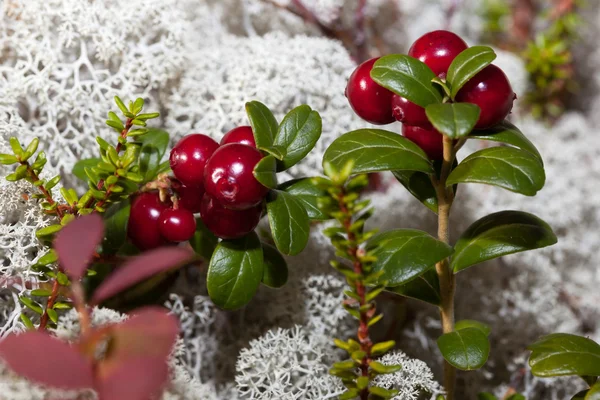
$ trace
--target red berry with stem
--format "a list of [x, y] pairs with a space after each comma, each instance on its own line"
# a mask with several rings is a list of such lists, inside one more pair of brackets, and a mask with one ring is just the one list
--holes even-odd
[[168, 208], [161, 213], [158, 223], [160, 234], [166, 239], [172, 242], [182, 242], [191, 239], [195, 232], [196, 224], [193, 213], [183, 208]]
[[437, 76], [445, 77], [449, 67], [456, 56], [469, 47], [457, 34], [444, 30], [437, 30], [425, 34], [415, 41], [409, 50], [408, 55], [418, 59], [427, 65]]
[[219, 146], [218, 143], [208, 136], [203, 134], [191, 134], [184, 137], [175, 145], [170, 154], [170, 166], [176, 178], [186, 185], [197, 186], [202, 186], [204, 170], [207, 161]]
[[233, 129], [226, 133], [220, 141], [220, 145], [224, 145], [232, 143], [238, 143], [247, 145], [256, 148], [256, 145], [252, 129], [250, 126], [241, 126]]
[[375, 58], [366, 61], [357, 67], [350, 77], [347, 84], [345, 94], [352, 108], [358, 116], [371, 123], [380, 125], [387, 124], [394, 122], [394, 116], [392, 115], [391, 100], [394, 93], [379, 85], [371, 78], [370, 73], [374, 64], [379, 58]]
[[131, 209], [128, 224], [128, 236], [133, 244], [141, 250], [149, 250], [167, 244], [165, 238], [161, 235], [159, 230], [158, 221], [163, 211], [167, 209], [168, 205], [161, 202], [159, 196], [158, 192], [145, 192], [136, 196], [131, 203]]
[[242, 237], [253, 231], [259, 223], [262, 212], [262, 204], [243, 210], [234, 210], [224, 207], [215, 199], [209, 195], [205, 194], [202, 201], [201, 218], [206, 227], [216, 236], [225, 239], [232, 239]]
[[508, 115], [512, 109], [516, 95], [513, 91], [508, 78], [500, 68], [494, 65], [489, 65], [481, 71], [465, 84], [459, 91], [456, 96], [456, 101], [472, 103], [477, 105], [481, 108], [481, 113], [475, 129], [482, 129], [494, 126], [503, 121]]
[[188, 186], [183, 184], [175, 188], [174, 188], [179, 198], [179, 207], [187, 210], [193, 213], [199, 213], [201, 205], [204, 192], [203, 186]]
[[435, 160], [439, 160], [443, 158], [443, 135], [433, 128], [429, 129], [413, 126], [403, 125], [402, 130], [403, 136], [415, 143], [427, 154], [430, 159]]
[[419, 106], [405, 98], [394, 94], [392, 101], [392, 108], [393, 114], [396, 120], [406, 125], [431, 128], [431, 125], [426, 115], [424, 108]]
[[262, 154], [255, 148], [242, 144], [232, 143], [220, 147], [209, 160], [205, 169], [204, 185], [206, 192], [228, 208], [235, 209], [246, 209], [259, 204], [266, 195], [269, 189], [257, 181], [253, 174], [253, 169], [262, 158]]

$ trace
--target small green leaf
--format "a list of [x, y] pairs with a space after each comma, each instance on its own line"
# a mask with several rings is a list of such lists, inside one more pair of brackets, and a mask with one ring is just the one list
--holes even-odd
[[152, 113], [145, 113], [137, 115], [137, 119], [144, 120], [144, 121], [150, 119], [158, 118], [160, 115], [160, 113], [156, 112]]
[[441, 133], [453, 139], [457, 139], [467, 136], [473, 129], [479, 118], [481, 110], [477, 105], [468, 103], [443, 103], [441, 104], [432, 104], [426, 107], [426, 113], [427, 117], [434, 127]]
[[397, 94], [422, 107], [426, 107], [430, 104], [442, 102], [442, 96], [437, 88], [433, 85], [432, 81], [436, 76], [426, 64], [410, 56], [393, 54], [385, 56], [376, 61], [371, 71], [371, 77], [375, 82]]
[[45, 189], [49, 191], [50, 190], [56, 186], [60, 181], [61, 180], [61, 176], [59, 174], [48, 181], [44, 186]]
[[451, 92], [451, 98], [454, 99], [459, 90], [473, 77], [491, 63], [496, 57], [496, 55], [491, 47], [483, 46], [472, 46], [460, 53], [452, 62], [448, 70], [446, 80], [450, 84]]
[[128, 172], [125, 174], [125, 178], [135, 183], [140, 183], [144, 181], [144, 177], [142, 175], [132, 172]]
[[18, 298], [26, 307], [40, 315], [43, 313], [43, 309], [42, 309], [41, 305], [27, 297], [22, 296]]
[[[69, 309], [73, 308], [73, 305], [71, 303], [61, 302], [57, 302], [53, 305], [53, 309]], [[93, 270], [90, 270], [87, 272], [91, 271]]]
[[199, 255], [205, 260], [210, 260], [215, 249], [218, 243], [218, 239], [204, 224], [200, 218], [196, 218], [196, 231], [193, 237], [189, 241], [190, 244], [194, 251]]
[[[349, 389], [338, 397], [338, 400], [350, 400], [354, 399], [359, 396], [359, 390], [355, 388], [350, 388], [352, 389]], [[333, 376], [338, 376], [334, 374], [330, 372]]]
[[99, 158], [91, 158], [89, 159], [85, 159], [77, 161], [73, 167], [72, 172], [75, 176], [83, 181], [87, 181], [88, 177], [85, 171], [85, 168], [89, 168], [96, 167], [102, 160]]
[[17, 163], [18, 161], [17, 157], [13, 155], [9, 154], [0, 154], [0, 164], [7, 165], [9, 165]]
[[437, 306], [441, 305], [441, 299], [439, 279], [435, 269], [430, 269], [423, 274], [417, 277], [417, 278], [399, 286], [386, 288], [386, 291], [423, 301]]
[[51, 295], [51, 291], [50, 290], [42, 289], [35, 289], [30, 292], [32, 296], [48, 297]]
[[143, 182], [149, 182], [156, 178], [158, 170], [169, 143], [169, 136], [168, 132], [154, 128], [149, 128], [147, 133], [139, 138], [141, 145], [139, 156], [139, 173], [143, 178]]
[[271, 155], [262, 158], [254, 167], [253, 174], [257, 181], [266, 187], [273, 189], [277, 187], [276, 164], [276, 159]]
[[382, 342], [374, 344], [372, 347], [371, 352], [371, 356], [377, 356], [382, 355], [386, 353], [390, 350], [394, 348], [395, 344], [395, 341], [391, 340], [391, 341]]
[[286, 192], [292, 195], [303, 204], [307, 212], [309, 219], [314, 220], [325, 220], [329, 219], [328, 215], [323, 212], [318, 206], [318, 199], [327, 196], [326, 190], [321, 189], [314, 184], [312, 178], [302, 178], [294, 180], [283, 183], [277, 188]]
[[36, 232], [36, 236], [39, 238], [45, 237], [53, 235], [59, 231], [61, 230], [62, 226], [59, 224], [54, 224], [56, 225], [51, 225], [40, 229]]
[[352, 170], [354, 174], [370, 172], [401, 170], [421, 171], [427, 173], [433, 173], [433, 167], [427, 156], [418, 145], [396, 133], [378, 129], [362, 129], [346, 133], [334, 140], [325, 152], [323, 159], [324, 163], [329, 162], [336, 170], [340, 170], [351, 160], [355, 161]]
[[132, 113], [137, 115], [142, 109], [144, 105], [144, 99], [142, 98], [136, 98], [131, 111], [132, 111]]
[[124, 127], [121, 121], [110, 120], [106, 120], [105, 123], [119, 133], [123, 131]]
[[11, 137], [9, 140], [10, 145], [15, 155], [18, 157], [22, 156], [24, 152], [17, 138], [15, 137]]
[[466, 328], [458, 331], [447, 333], [438, 338], [437, 343], [442, 354], [446, 361], [456, 368], [462, 370], [473, 370], [481, 368], [488, 359], [490, 349], [490, 345], [486, 334], [478, 328]]
[[258, 236], [253, 232], [239, 239], [233, 240], [223, 240], [217, 246], [211, 258], [208, 270], [207, 281], [208, 293], [215, 304], [226, 309], [236, 309], [242, 307], [251, 300], [259, 286], [263, 275], [263, 260], [262, 247]]
[[261, 150], [272, 156], [276, 159], [280, 161], [283, 160], [286, 154], [285, 149], [284, 147], [278, 146], [272, 145], [274, 146], [260, 148], [262, 149]]
[[129, 199], [126, 199], [110, 206], [103, 215], [105, 231], [105, 236], [102, 245], [102, 252], [106, 254], [115, 254], [127, 240], [127, 229], [131, 206]]
[[278, 171], [282, 171], [287, 169], [294, 165], [306, 156], [314, 147], [321, 135], [322, 123], [320, 115], [305, 104], [295, 108], [285, 116], [280, 125], [277, 133], [274, 139], [274, 145], [283, 147], [286, 151], [282, 161], [277, 163]]
[[269, 222], [274, 240], [278, 250], [287, 255], [295, 255], [301, 252], [305, 247], [308, 242], [310, 229], [309, 220], [306, 210], [302, 202], [293, 195], [282, 191], [274, 190], [269, 193], [267, 204], [267, 209]]
[[491, 329], [488, 325], [478, 321], [474, 320], [462, 320], [455, 323], [455, 330], [461, 330], [467, 328], [475, 328], [479, 329], [486, 334], [487, 337], [491, 333]]
[[545, 173], [542, 163], [531, 152], [509, 147], [494, 147], [478, 151], [470, 155], [462, 161], [450, 175], [447, 181], [447, 186], [459, 183], [480, 183], [498, 186], [511, 191], [529, 196], [535, 195], [545, 184]]
[[398, 229], [375, 235], [368, 243], [368, 248], [373, 249], [373, 255], [378, 259], [373, 265], [373, 271], [385, 271], [380, 278], [380, 282], [386, 282], [389, 287], [402, 285], [416, 278], [435, 266], [435, 264], [451, 255], [453, 251], [452, 247], [419, 230], [409, 229]]
[[385, 365], [379, 362], [375, 361], [371, 361], [368, 366], [374, 371], [379, 374], [387, 374], [396, 372], [402, 369], [402, 365]]
[[121, 111], [125, 114], [129, 113], [129, 111], [121, 99], [117, 96], [115, 96], [114, 99], [116, 104]]
[[543, 337], [533, 344], [527, 347], [532, 353], [529, 359], [529, 363], [532, 372], [535, 376], [544, 377], [567, 376], [571, 375], [588, 376], [600, 376], [600, 345], [592, 340], [587, 338], [575, 335], [562, 333], [555, 333]]
[[263, 242], [262, 244], [264, 261], [264, 268], [263, 272], [262, 283], [271, 288], [279, 288], [285, 285], [288, 279], [288, 271], [287, 264], [284, 258], [275, 247], [272, 246]]
[[45, 310], [48, 316], [53, 323], [58, 323], [58, 317], [57, 312], [53, 309], [49, 308]]
[[370, 393], [376, 396], [385, 400], [388, 400], [392, 398], [398, 394], [398, 390], [394, 389], [387, 389], [380, 387], [376, 386], [373, 386], [369, 387], [369, 393]]
[[66, 286], [70, 285], [70, 281], [67, 275], [62, 272], [58, 272], [57, 276], [57, 280], [61, 286]]
[[490, 393], [486, 393], [479, 393], [477, 399], [478, 400], [498, 400], [497, 397]]
[[461, 236], [455, 245], [455, 251], [451, 263], [451, 267], [456, 273], [484, 261], [502, 256], [519, 252], [541, 248], [555, 244], [558, 240], [549, 225], [542, 220], [532, 214], [518, 211], [502, 211], [484, 217], [472, 224]]
[[257, 148], [262, 149], [271, 147], [273, 144], [274, 138], [278, 129], [278, 125], [277, 121], [270, 110], [263, 104], [257, 101], [247, 102], [245, 107], [253, 132]]
[[24, 313], [21, 313], [20, 318], [23, 323], [27, 329], [33, 330], [34, 329], [34, 325], [30, 318]]
[[515, 126], [507, 121], [505, 121], [493, 127], [483, 130], [477, 130], [471, 133], [468, 137], [470, 139], [476, 139], [493, 141], [512, 145], [529, 152], [535, 155], [542, 163], [542, 158], [539, 152], [531, 141]]

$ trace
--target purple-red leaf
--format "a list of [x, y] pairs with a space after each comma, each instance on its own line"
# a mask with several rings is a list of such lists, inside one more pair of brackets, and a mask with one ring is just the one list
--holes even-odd
[[122, 360], [118, 365], [107, 374], [99, 378], [97, 383], [96, 390], [98, 391], [100, 400], [113, 400], [117, 399], [138, 400], [148, 400], [157, 398], [162, 391], [166, 384], [169, 376], [167, 362], [165, 359], [156, 357], [142, 357], [134, 359]]
[[135, 284], [140, 282], [157, 274], [179, 266], [195, 257], [194, 252], [186, 248], [176, 247], [165, 247], [146, 252], [126, 263], [109, 276], [98, 288], [95, 292], [92, 300], [92, 304], [98, 304]]
[[83, 275], [96, 249], [103, 238], [104, 232], [104, 227], [102, 219], [96, 212], [88, 215], [82, 216], [67, 224], [57, 235], [54, 241], [54, 248], [58, 255], [59, 263], [72, 280], [79, 280]]
[[92, 363], [68, 344], [48, 335], [42, 332], [31, 331], [18, 335], [9, 335], [0, 342], [0, 356], [15, 373], [32, 381], [52, 387], [71, 390], [76, 389], [93, 388], [94, 382]]

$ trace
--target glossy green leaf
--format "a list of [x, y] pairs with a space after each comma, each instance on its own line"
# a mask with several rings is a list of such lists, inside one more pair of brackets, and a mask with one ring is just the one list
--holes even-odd
[[302, 105], [295, 108], [287, 114], [280, 124], [278, 131], [274, 139], [274, 145], [283, 147], [286, 151], [282, 161], [278, 163], [278, 171], [282, 171], [287, 169], [294, 165], [306, 156], [314, 147], [321, 135], [322, 127], [322, 123], [321, 118], [318, 112], [314, 111], [307, 105]]
[[165, 131], [154, 128], [149, 128], [148, 132], [139, 138], [141, 145], [139, 156], [139, 173], [143, 178], [143, 182], [149, 182], [155, 178], [166, 150], [169, 143], [169, 134]]
[[450, 175], [447, 181], [447, 185], [462, 183], [482, 183], [497, 186], [511, 191], [529, 196], [535, 195], [545, 185], [545, 174], [543, 166], [537, 157], [527, 151], [509, 147], [494, 147], [478, 151], [470, 155], [462, 161]]
[[194, 251], [205, 260], [210, 260], [219, 240], [204, 224], [200, 218], [196, 218], [196, 230], [193, 236], [189, 241], [190, 244]]
[[283, 160], [286, 154], [286, 151], [284, 147], [278, 146], [272, 145], [274, 146], [266, 147], [262, 147], [261, 150], [272, 156], [279, 161]]
[[46, 289], [35, 289], [30, 292], [30, 294], [33, 296], [48, 297], [51, 295], [51, 291]]
[[600, 400], [600, 383], [596, 383], [595, 385], [591, 387], [589, 391], [587, 393], [584, 400]]
[[547, 377], [577, 375], [584, 376], [600, 376], [600, 345], [592, 340], [587, 338], [575, 335], [562, 333], [555, 333], [543, 337], [528, 347], [532, 353], [529, 359], [529, 364], [534, 375], [541, 377]]
[[422, 231], [411, 229], [397, 229], [374, 236], [368, 243], [368, 248], [373, 249], [373, 255], [378, 259], [373, 265], [373, 271], [385, 271], [379, 281], [387, 281], [387, 286], [393, 287], [409, 282], [435, 266], [435, 264], [451, 255], [453, 251], [452, 247], [436, 239], [430, 235]]
[[277, 188], [276, 164], [276, 160], [271, 154], [262, 158], [254, 167], [253, 174], [257, 181], [266, 187], [271, 188]]
[[278, 250], [287, 255], [295, 255], [301, 252], [305, 247], [308, 242], [310, 228], [308, 215], [302, 202], [293, 195], [279, 190], [274, 190], [268, 195], [267, 207], [268, 217], [274, 241]]
[[490, 393], [486, 393], [479, 393], [477, 399], [478, 400], [498, 400], [497, 397]]
[[129, 199], [127, 199], [111, 205], [106, 211], [103, 216], [104, 217], [105, 235], [102, 245], [102, 252], [106, 254], [115, 254], [119, 249], [127, 240], [127, 229], [131, 206]]
[[541, 248], [555, 244], [558, 240], [549, 225], [534, 215], [519, 211], [501, 211], [482, 218], [471, 225], [461, 236], [455, 244], [455, 251], [451, 263], [451, 267], [454, 271], [458, 272], [481, 262], [502, 256], [519, 252]]
[[264, 265], [262, 283], [271, 288], [279, 288], [285, 285], [288, 279], [288, 270], [286, 261], [279, 251], [274, 247], [263, 242], [262, 244], [264, 261]]
[[434, 127], [441, 133], [453, 139], [457, 139], [467, 136], [473, 129], [479, 118], [481, 110], [477, 105], [469, 103], [440, 103], [427, 106], [426, 111], [427, 117]]
[[207, 280], [208, 293], [215, 304], [226, 309], [236, 309], [242, 307], [251, 300], [259, 286], [263, 276], [263, 255], [261, 243], [257, 235], [253, 232], [239, 239], [233, 240], [223, 240], [217, 246], [211, 258], [208, 271]]
[[451, 94], [451, 98], [454, 99], [459, 90], [473, 77], [491, 63], [497, 57], [492, 48], [485, 46], [472, 46], [460, 53], [452, 62], [447, 72], [446, 81], [450, 84]]
[[278, 129], [278, 125], [277, 121], [270, 110], [263, 104], [257, 101], [247, 102], [245, 107], [253, 132], [256, 144], [259, 149], [267, 148], [271, 147]]
[[507, 398], [506, 400], [527, 400], [526, 397], [518, 393], [515, 393]]
[[313, 183], [312, 178], [299, 178], [301, 179], [292, 180], [284, 183], [279, 186], [278, 189], [286, 192], [292, 195], [303, 204], [307, 212], [309, 219], [314, 220], [325, 220], [329, 218], [318, 206], [318, 199], [327, 196], [327, 192], [324, 190], [319, 188]]
[[488, 325], [478, 321], [474, 320], [461, 320], [455, 323], [455, 330], [460, 330], [468, 328], [475, 328], [479, 329], [486, 334], [487, 337], [491, 333], [491, 329]]
[[325, 152], [323, 158], [324, 162], [329, 162], [336, 170], [341, 170], [350, 160], [355, 161], [352, 172], [356, 174], [370, 172], [402, 170], [419, 171], [427, 173], [433, 172], [433, 167], [428, 157], [418, 145], [396, 133], [378, 129], [362, 129], [346, 133], [334, 140]]
[[99, 158], [88, 158], [90, 159], [85, 159], [77, 161], [73, 167], [72, 172], [76, 177], [85, 182], [88, 182], [88, 177], [85, 171], [86, 166], [88, 168], [96, 167], [102, 160]]
[[475, 370], [480, 368], [484, 365], [488, 358], [490, 350], [490, 345], [486, 334], [477, 328], [466, 328], [461, 330], [447, 333], [439, 337], [437, 341], [438, 346], [442, 354], [446, 361], [456, 368], [462, 370]]
[[9, 165], [17, 163], [18, 161], [17, 157], [11, 154], [0, 154], [0, 164], [7, 165]]
[[410, 56], [394, 54], [381, 57], [376, 61], [372, 69], [371, 74], [372, 79], [380, 85], [422, 107], [426, 107], [430, 104], [435, 103], [441, 103], [442, 99], [442, 95], [432, 82], [436, 76], [426, 64]]
[[533, 154], [542, 162], [542, 158], [539, 152], [532, 142], [514, 125], [507, 121], [505, 121], [493, 127], [483, 130], [477, 130], [471, 133], [468, 137], [470, 139], [475, 139], [486, 140], [508, 144], [529, 152]]
[[439, 280], [437, 273], [435, 269], [430, 269], [423, 274], [412, 280], [400, 286], [386, 288], [386, 291], [423, 301], [437, 306], [441, 305], [441, 298]]

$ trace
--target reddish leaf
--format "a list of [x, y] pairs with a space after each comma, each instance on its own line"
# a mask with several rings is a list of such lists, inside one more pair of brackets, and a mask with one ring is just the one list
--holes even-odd
[[102, 219], [99, 214], [94, 213], [88, 215], [82, 216], [67, 224], [57, 235], [54, 241], [54, 247], [58, 255], [59, 263], [69, 276], [74, 280], [79, 280], [83, 275], [96, 249], [103, 238], [104, 232], [104, 227]]
[[10, 335], [0, 342], [0, 356], [14, 372], [33, 381], [56, 388], [67, 389], [75, 389], [92, 388], [94, 383], [92, 363], [68, 344], [48, 335], [42, 332], [31, 331], [18, 335]]
[[96, 389], [99, 394], [100, 400], [114, 400], [118, 399], [137, 400], [148, 400], [157, 398], [162, 391], [166, 384], [169, 376], [167, 363], [165, 359], [156, 357], [142, 357], [133, 359], [124, 360], [108, 374], [98, 379]]
[[92, 300], [92, 304], [98, 304], [133, 285], [156, 274], [179, 266], [195, 257], [194, 252], [186, 248], [176, 247], [165, 247], [146, 252], [126, 263], [109, 276], [98, 288], [95, 292]]

